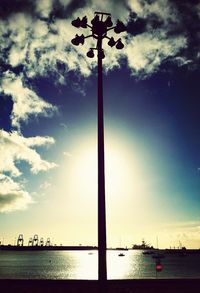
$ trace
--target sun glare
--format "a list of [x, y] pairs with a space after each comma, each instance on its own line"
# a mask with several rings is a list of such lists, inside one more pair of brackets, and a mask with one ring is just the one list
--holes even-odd
[[[74, 151], [75, 155], [75, 159], [71, 162], [70, 175], [69, 181], [73, 191], [73, 193], [79, 191], [86, 196], [94, 196], [94, 193], [97, 193], [97, 149], [96, 142], [91, 140], [86, 141], [88, 142], [82, 144]], [[126, 154], [123, 149], [118, 146], [117, 147], [111, 142], [107, 142], [105, 149], [105, 174], [106, 190], [106, 194], [117, 196], [123, 191], [125, 191], [125, 186], [130, 187], [131, 181], [131, 169], [129, 165], [129, 161]]]
[[[135, 158], [130, 147], [128, 148], [118, 141], [114, 139], [108, 139], [105, 144], [105, 173], [106, 195], [108, 200], [110, 200], [114, 197], [116, 201], [123, 196], [132, 197], [139, 193], [143, 193], [143, 186], [139, 164], [138, 159]], [[72, 156], [69, 161], [70, 161], [67, 167], [67, 183], [65, 180], [65, 185], [67, 185], [68, 192], [78, 195], [82, 195], [86, 198], [93, 198], [97, 193], [97, 147], [95, 139], [89, 139], [82, 142], [79, 146], [74, 149]]]
[[[141, 149], [137, 150], [137, 146], [119, 136], [111, 136], [105, 140], [105, 171], [106, 205], [107, 223], [109, 243], [119, 242], [118, 240], [121, 235], [128, 238], [132, 232], [133, 226], [139, 226], [145, 221], [150, 221], [146, 218], [149, 202], [148, 196], [149, 190], [148, 182], [146, 176], [146, 171], [142, 156]], [[58, 207], [65, 211], [66, 222], [73, 222], [74, 231], [79, 231], [77, 237], [81, 237], [82, 232], [83, 238], [88, 240], [89, 243], [91, 235], [96, 235], [97, 207], [98, 190], [97, 173], [97, 145], [95, 137], [91, 136], [89, 139], [78, 139], [81, 143], [79, 144], [73, 143], [73, 152], [70, 151], [71, 155], [63, 165], [63, 169], [60, 175], [59, 183], [60, 191], [62, 194], [62, 207]]]

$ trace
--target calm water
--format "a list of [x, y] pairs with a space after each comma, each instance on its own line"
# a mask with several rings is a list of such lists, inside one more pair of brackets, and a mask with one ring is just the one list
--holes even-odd
[[[29, 251], [20, 252], [8, 251], [0, 251], [0, 278], [35, 279], [97, 279], [97, 251], [37, 251], [33, 252]], [[124, 251], [125, 257], [118, 257], [119, 251], [108, 251], [107, 258], [108, 279], [123, 279], [146, 278], [156, 278], [155, 267], [155, 261], [151, 255], [143, 255], [141, 251]], [[200, 254], [196, 255], [188, 255], [184, 257], [168, 255], [162, 260], [163, 267], [163, 271], [157, 274], [157, 278], [200, 278]]]

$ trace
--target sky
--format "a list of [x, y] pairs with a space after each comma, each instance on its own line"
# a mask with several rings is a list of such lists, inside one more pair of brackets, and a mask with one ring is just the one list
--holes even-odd
[[127, 32], [117, 35], [113, 32], [107, 33], [116, 39], [120, 37], [125, 47], [121, 50], [107, 46], [108, 39], [103, 41], [104, 52], [106, 56], [103, 62], [105, 140], [107, 236], [107, 246], [131, 246], [144, 240], [155, 247], [157, 238], [159, 248], [185, 246], [189, 248], [200, 248], [200, 103], [199, 99], [200, 55], [200, 1], [162, 0], [85, 1], [69, 0], [0, 0], [0, 241], [5, 244], [9, 243], [14, 244], [19, 234], [23, 234], [26, 243], [36, 234], [44, 239], [51, 238], [52, 243], [70, 245], [97, 245], [97, 58], [90, 59], [86, 55], [87, 51], [96, 44], [94, 39], [87, 38], [84, 44], [77, 47], [72, 45], [71, 40], [76, 34], [90, 35], [90, 29], [77, 29], [70, 24], [73, 19], [87, 15], [89, 24], [96, 10], [111, 13], [114, 24], [119, 18], [127, 27]]

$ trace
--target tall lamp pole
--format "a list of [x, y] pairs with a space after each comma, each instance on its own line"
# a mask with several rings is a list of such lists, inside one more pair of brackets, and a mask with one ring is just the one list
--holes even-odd
[[91, 22], [91, 26], [88, 23], [87, 17], [85, 15], [82, 19], [78, 18], [72, 21], [72, 25], [78, 28], [88, 28], [91, 30], [91, 34], [87, 36], [81, 35], [77, 35], [71, 41], [73, 45], [77, 46], [81, 44], [83, 45], [86, 38], [93, 37], [97, 41], [96, 48], [90, 48], [86, 55], [90, 58], [94, 58], [94, 50], [97, 50], [98, 66], [98, 99], [97, 103], [98, 107], [98, 278], [100, 282], [105, 282], [107, 279], [106, 252], [106, 214], [105, 191], [105, 172], [104, 149], [104, 122], [103, 99], [103, 82], [102, 63], [102, 59], [105, 58], [104, 51], [102, 47], [103, 39], [108, 39], [108, 45], [112, 47], [116, 46], [117, 49], [122, 49], [124, 46], [120, 38], [116, 42], [113, 37], [108, 37], [107, 32], [113, 29], [116, 34], [123, 32], [127, 29], [122, 22], [118, 20], [116, 25], [114, 27], [111, 19], [111, 15], [108, 13], [99, 12], [95, 12], [95, 15]]

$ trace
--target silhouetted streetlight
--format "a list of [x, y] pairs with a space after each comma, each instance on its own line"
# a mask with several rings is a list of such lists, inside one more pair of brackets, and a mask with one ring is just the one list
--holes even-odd
[[[119, 19], [114, 27], [111, 19], [111, 15], [109, 13], [95, 12], [95, 15], [91, 22], [91, 25], [88, 24], [87, 18], [85, 15], [82, 19], [78, 18], [72, 21], [72, 25], [78, 28], [88, 28], [91, 30], [91, 34], [87, 36], [81, 35], [77, 35], [71, 41], [73, 45], [77, 46], [81, 44], [83, 45], [85, 39], [91, 37], [97, 40], [96, 48], [90, 48], [86, 55], [90, 58], [94, 58], [94, 50], [97, 50], [98, 64], [98, 130], [98, 259], [99, 257], [98, 266], [98, 277], [99, 281], [103, 282], [107, 280], [106, 257], [106, 217], [105, 194], [105, 177], [104, 154], [104, 126], [103, 103], [103, 89], [102, 66], [102, 60], [105, 56], [104, 51], [102, 47], [102, 43], [103, 39], [108, 39], [108, 45], [112, 47], [116, 46], [117, 49], [122, 49], [124, 46], [120, 38], [115, 41], [113, 37], [108, 37], [107, 32], [113, 29], [116, 34], [126, 31], [126, 27]], [[104, 16], [106, 18], [104, 21]]]

